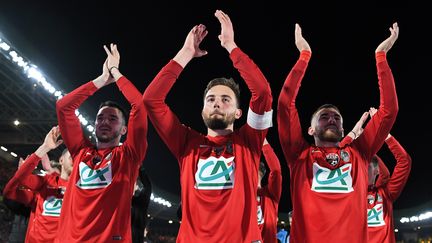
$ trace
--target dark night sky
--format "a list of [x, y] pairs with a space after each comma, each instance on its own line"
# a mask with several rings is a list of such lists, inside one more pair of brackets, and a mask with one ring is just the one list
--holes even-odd
[[[297, 21], [302, 27], [304, 36], [311, 46], [313, 54], [297, 100], [304, 132], [309, 124], [309, 118], [315, 108], [324, 103], [335, 103], [343, 112], [345, 129], [349, 131], [362, 113], [370, 107], [379, 105], [378, 88], [374, 55], [375, 48], [390, 34], [388, 29], [396, 20], [400, 27], [399, 38], [387, 56], [395, 78], [400, 110], [392, 133], [412, 156], [413, 166], [409, 180], [401, 196], [395, 203], [396, 209], [413, 207], [432, 199], [432, 188], [427, 178], [432, 168], [426, 153], [431, 146], [429, 138], [431, 134], [430, 127], [428, 90], [430, 58], [430, 42], [427, 38], [431, 22], [425, 8], [410, 1], [410, 6], [347, 6], [305, 4], [296, 6], [283, 1], [262, 1], [246, 6], [238, 1], [200, 1], [197, 5], [190, 3], [150, 3], [143, 1], [128, 4], [122, 1], [97, 5], [91, 1], [43, 1], [11, 1], [0, 5], [0, 29], [18, 49], [39, 66], [66, 93], [99, 75], [106, 55], [102, 46], [113, 42], [117, 44], [121, 54], [120, 70], [142, 91], [159, 71], [180, 49], [189, 30], [196, 24], [202, 23], [207, 26], [209, 33], [201, 46], [209, 52], [207, 56], [193, 60], [186, 68], [168, 96], [167, 102], [183, 122], [201, 132], [206, 133], [200, 114], [202, 106], [202, 93], [208, 81], [218, 76], [233, 77], [239, 81], [242, 89], [242, 109], [246, 110], [250, 94], [231, 62], [225, 49], [221, 47], [217, 36], [220, 31], [219, 23], [213, 14], [216, 9], [221, 9], [231, 16], [234, 27], [236, 44], [256, 62], [268, 79], [273, 92], [274, 126], [269, 131], [268, 140], [273, 146], [282, 164], [284, 188], [279, 210], [284, 213], [291, 209], [289, 193], [289, 173], [279, 145], [276, 118], [276, 107], [279, 93], [286, 76], [299, 55], [294, 43], [294, 25]], [[148, 136], [149, 148], [145, 162], [145, 166], [154, 184], [161, 189], [177, 194], [180, 190], [178, 165], [150, 124]], [[89, 99], [81, 109], [93, 119], [99, 103], [107, 98], [116, 100], [129, 107], [114, 85], [105, 88]], [[392, 170], [395, 161], [385, 146], [379, 154]], [[245, 122], [245, 116], [236, 123], [236, 127]]]

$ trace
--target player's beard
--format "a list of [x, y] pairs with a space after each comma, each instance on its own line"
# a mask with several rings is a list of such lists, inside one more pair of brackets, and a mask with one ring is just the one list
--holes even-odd
[[318, 130], [318, 137], [321, 141], [334, 142], [338, 142], [341, 140], [342, 136], [342, 130], [335, 130], [329, 129], [325, 129], [323, 130]]
[[234, 123], [235, 119], [235, 112], [231, 113], [233, 114], [228, 114], [228, 115], [221, 118], [216, 117], [212, 118], [210, 114], [210, 116], [203, 116], [203, 119], [205, 124], [209, 129], [216, 130], [221, 130], [225, 129], [230, 125]]
[[96, 136], [98, 140], [98, 142], [107, 143], [112, 141], [116, 139], [120, 134], [120, 130], [119, 130], [115, 132], [114, 133], [114, 134], [110, 136], [108, 135], [101, 135], [97, 133], [96, 132]]

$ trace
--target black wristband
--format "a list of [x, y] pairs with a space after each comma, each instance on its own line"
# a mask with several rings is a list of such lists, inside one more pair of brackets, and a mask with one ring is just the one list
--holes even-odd
[[119, 67], [113, 66], [109, 68], [109, 72], [112, 77], [112, 74], [111, 73], [113, 68], [119, 69], [117, 68]]
[[354, 134], [354, 139], [358, 137], [357, 136], [355, 132], [354, 131], [350, 131]]

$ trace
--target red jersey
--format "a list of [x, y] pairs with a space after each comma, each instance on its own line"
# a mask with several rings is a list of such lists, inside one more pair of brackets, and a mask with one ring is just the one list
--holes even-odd
[[282, 176], [280, 162], [269, 143], [263, 146], [263, 153], [268, 166], [270, 171], [268, 178], [268, 184], [260, 189], [258, 191], [258, 222], [262, 237], [264, 243], [277, 243], [277, 238], [276, 236], [277, 232], [278, 210], [278, 205], [280, 200], [282, 189]]
[[293, 208], [293, 217], [290, 238], [290, 242], [355, 242], [362, 243], [367, 242], [367, 218], [365, 212], [367, 205], [364, 200], [367, 194], [367, 166], [373, 155], [380, 149], [396, 118], [398, 109], [396, 93], [392, 73], [388, 65], [384, 52], [378, 52], [376, 56], [380, 95], [380, 105], [378, 111], [367, 124], [362, 135], [351, 144], [335, 147], [318, 147], [311, 145], [303, 138], [301, 126], [295, 103], [297, 94], [311, 55], [310, 51], [302, 51], [299, 59], [289, 74], [282, 89], [278, 103], [278, 114], [279, 136], [284, 155], [290, 171], [290, 186]]
[[32, 172], [39, 162], [40, 158], [36, 154], [32, 154], [18, 170], [12, 179], [32, 192], [35, 196], [34, 203], [32, 206], [29, 222], [25, 239], [25, 242], [53, 242], [57, 231], [59, 217], [62, 205], [63, 195], [66, 187], [67, 181], [64, 180], [56, 173], [41, 176], [32, 174]]
[[166, 96], [183, 69], [178, 63], [172, 60], [163, 68], [147, 88], [143, 96], [144, 102], [149, 113], [149, 117], [158, 133], [171, 151], [178, 160], [180, 171], [182, 214], [182, 220], [177, 239], [178, 243], [205, 242], [259, 242], [261, 238], [256, 217], [257, 210], [256, 206], [258, 171], [263, 141], [267, 133], [267, 129], [271, 124], [271, 109], [272, 99], [270, 87], [264, 76], [251, 59], [238, 48], [231, 52], [230, 57], [238, 71], [246, 82], [252, 94], [247, 123], [239, 129], [228, 135], [215, 137], [203, 135], [182, 124], [164, 101]]
[[57, 101], [57, 113], [62, 137], [73, 159], [73, 169], [69, 180], [68, 189], [65, 194], [56, 242], [116, 242], [120, 241], [131, 242], [131, 199], [134, 189], [134, 185], [138, 175], [138, 170], [144, 158], [147, 147], [146, 137], [147, 133], [147, 124], [146, 113], [141, 100], [142, 95], [128, 79], [121, 77], [116, 83], [119, 88], [132, 107], [129, 117], [127, 138], [123, 144], [114, 148], [98, 149], [85, 137], [78, 119], [75, 114], [75, 110], [91, 95], [98, 89], [91, 81], [81, 86]]
[[367, 197], [368, 206], [367, 210], [368, 224], [368, 233], [369, 237], [368, 242], [387, 243], [396, 243], [394, 230], [393, 207], [393, 202], [398, 198], [404, 187], [408, 179], [411, 168], [411, 158], [409, 155], [393, 136], [385, 141], [396, 160], [396, 165], [391, 176], [387, 168], [381, 159], [378, 157], [379, 165], [379, 176], [375, 186], [369, 189]]

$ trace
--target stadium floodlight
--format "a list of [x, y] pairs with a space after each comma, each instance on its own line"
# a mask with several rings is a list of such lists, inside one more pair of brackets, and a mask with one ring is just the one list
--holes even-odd
[[[65, 95], [65, 93], [56, 88], [53, 84], [48, 81], [48, 79], [38, 67], [30, 61], [18, 53], [20, 52], [4, 39], [0, 39], [0, 52], [9, 60], [22, 70], [29, 80], [33, 81], [35, 86], [40, 85], [49, 93], [55, 97], [59, 100]], [[89, 125], [89, 120], [82, 115], [79, 119], [82, 125], [86, 126], [87, 130], [93, 134], [94, 128], [92, 125]], [[80, 114], [77, 110], [75, 115], [79, 116]]]

